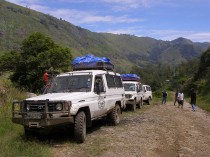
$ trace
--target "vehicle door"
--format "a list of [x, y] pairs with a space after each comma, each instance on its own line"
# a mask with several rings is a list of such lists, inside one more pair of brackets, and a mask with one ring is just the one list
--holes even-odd
[[105, 113], [106, 111], [106, 104], [107, 106], [105, 99], [106, 101], [106, 91], [103, 78], [102, 76], [104, 75], [97, 75], [95, 76], [94, 85], [94, 92], [96, 96], [96, 103], [94, 113], [94, 117], [100, 116], [101, 115]]

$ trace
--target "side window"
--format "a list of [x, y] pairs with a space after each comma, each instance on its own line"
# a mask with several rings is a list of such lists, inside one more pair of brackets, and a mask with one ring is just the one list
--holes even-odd
[[106, 74], [107, 84], [109, 88], [115, 87], [114, 75], [110, 75]]
[[101, 75], [96, 75], [95, 78], [94, 88], [94, 92], [98, 91], [96, 89], [96, 84], [100, 85], [99, 86], [100, 92], [105, 92], [104, 84], [103, 79]]
[[116, 87], [123, 87], [122, 81], [120, 76], [115, 76], [115, 79]]
[[107, 84], [109, 88], [117, 88], [115, 87], [120, 88], [124, 87], [123, 86], [122, 82], [121, 77], [116, 75], [112, 75], [106, 74]]

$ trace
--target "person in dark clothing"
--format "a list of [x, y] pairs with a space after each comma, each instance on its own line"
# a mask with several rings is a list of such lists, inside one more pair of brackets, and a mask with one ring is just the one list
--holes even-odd
[[194, 88], [192, 88], [191, 91], [191, 99], [192, 111], [195, 111], [196, 107], [196, 93]]
[[166, 104], [167, 97], [167, 93], [164, 89], [164, 91], [162, 91], [162, 104]]
[[178, 89], [175, 94], [174, 107], [176, 104], [177, 101], [178, 103], [178, 97], [177, 99], [178, 95]]

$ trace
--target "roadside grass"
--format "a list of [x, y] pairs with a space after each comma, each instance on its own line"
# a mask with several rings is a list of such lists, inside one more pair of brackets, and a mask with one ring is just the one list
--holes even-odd
[[24, 92], [17, 89], [13, 88], [10, 81], [9, 81], [5, 78], [1, 77], [0, 80], [0, 103], [1, 101], [0, 108], [0, 156], [3, 157], [20, 157], [18, 156], [24, 157], [28, 156], [33, 157], [46, 157], [50, 156], [48, 144], [43, 142], [37, 141], [30, 141], [25, 139], [23, 128], [22, 126], [12, 123], [11, 119], [12, 115], [11, 110], [12, 112], [12, 100], [15, 99], [20, 100], [26, 97]]
[[210, 99], [209, 95], [204, 96], [198, 95], [197, 98], [197, 104], [195, 104], [204, 110], [209, 111], [210, 113]]

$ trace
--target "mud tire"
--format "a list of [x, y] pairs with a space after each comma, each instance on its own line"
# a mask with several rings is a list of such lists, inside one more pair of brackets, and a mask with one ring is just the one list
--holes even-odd
[[86, 115], [84, 111], [81, 111], [76, 115], [75, 120], [74, 129], [74, 133], [75, 139], [77, 143], [83, 143], [85, 141], [86, 135]]
[[121, 109], [119, 105], [117, 103], [115, 107], [109, 115], [108, 115], [110, 123], [110, 124], [115, 126], [119, 124], [120, 123], [120, 119]]

